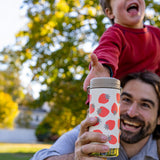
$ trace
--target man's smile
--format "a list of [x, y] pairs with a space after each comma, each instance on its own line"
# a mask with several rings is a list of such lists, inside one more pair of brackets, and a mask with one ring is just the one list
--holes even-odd
[[140, 130], [142, 126], [140, 123], [135, 122], [131, 121], [133, 122], [126, 120], [121, 120], [121, 129], [125, 131], [136, 132]]

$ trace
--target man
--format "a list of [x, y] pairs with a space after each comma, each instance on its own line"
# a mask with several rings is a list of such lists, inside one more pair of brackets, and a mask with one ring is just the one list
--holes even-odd
[[[107, 160], [159, 160], [158, 155], [158, 147], [157, 143], [160, 138], [160, 127], [159, 129], [160, 121], [160, 78], [156, 74], [149, 72], [143, 72], [131, 74], [127, 76], [121, 81], [122, 87], [121, 100], [120, 107], [121, 129], [121, 141], [120, 152], [118, 157], [111, 158], [107, 158]], [[70, 132], [66, 138], [57, 141], [56, 144], [51, 147], [52, 149], [47, 150], [44, 152], [39, 152], [40, 156], [36, 155], [34, 160], [56, 160], [54, 159], [62, 160], [72, 159], [79, 160], [99, 160], [102, 158], [92, 157], [89, 154], [93, 152], [106, 152], [109, 150], [108, 146], [94, 144], [89, 142], [102, 142], [102, 143], [107, 141], [107, 137], [100, 133], [92, 132], [88, 132], [88, 127], [96, 124], [97, 119], [92, 117], [90, 118], [86, 118], [81, 124], [79, 135], [76, 141], [75, 145], [75, 149], [73, 149], [66, 151], [75, 140], [70, 143], [70, 136], [72, 135], [77, 136], [77, 130]], [[41, 158], [44, 154], [46, 158]], [[61, 156], [54, 156], [52, 155], [62, 155]], [[65, 156], [60, 154], [66, 154]], [[68, 155], [67, 153], [72, 153]], [[76, 134], [74, 135], [74, 131]]]

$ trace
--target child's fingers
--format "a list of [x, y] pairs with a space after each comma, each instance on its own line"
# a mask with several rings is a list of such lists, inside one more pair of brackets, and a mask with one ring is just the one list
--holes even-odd
[[99, 65], [98, 64], [98, 60], [97, 56], [93, 53], [91, 55], [91, 66]]

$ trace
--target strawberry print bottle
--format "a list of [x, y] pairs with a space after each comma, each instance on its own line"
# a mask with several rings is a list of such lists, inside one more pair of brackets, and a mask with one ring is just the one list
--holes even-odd
[[117, 79], [109, 77], [99, 77], [97, 78], [93, 78], [90, 83], [90, 90], [89, 94], [90, 94], [89, 112], [89, 116], [92, 117], [96, 117], [98, 120], [97, 124], [89, 128], [89, 131], [93, 132], [97, 132], [105, 134], [108, 138], [108, 142], [104, 143], [110, 147], [110, 151], [106, 153], [92, 153], [92, 156], [103, 157], [117, 157], [119, 154], [119, 145], [120, 125], [120, 109], [119, 105], [120, 97], [120, 81]]

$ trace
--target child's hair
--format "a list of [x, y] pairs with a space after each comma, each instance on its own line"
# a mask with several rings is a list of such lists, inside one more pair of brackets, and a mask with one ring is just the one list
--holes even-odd
[[[111, 5], [110, 4], [110, 0], [99, 0], [101, 6], [104, 13], [105, 13], [106, 8], [108, 8], [112, 11]], [[114, 19], [110, 19], [111, 23], [114, 24]]]

